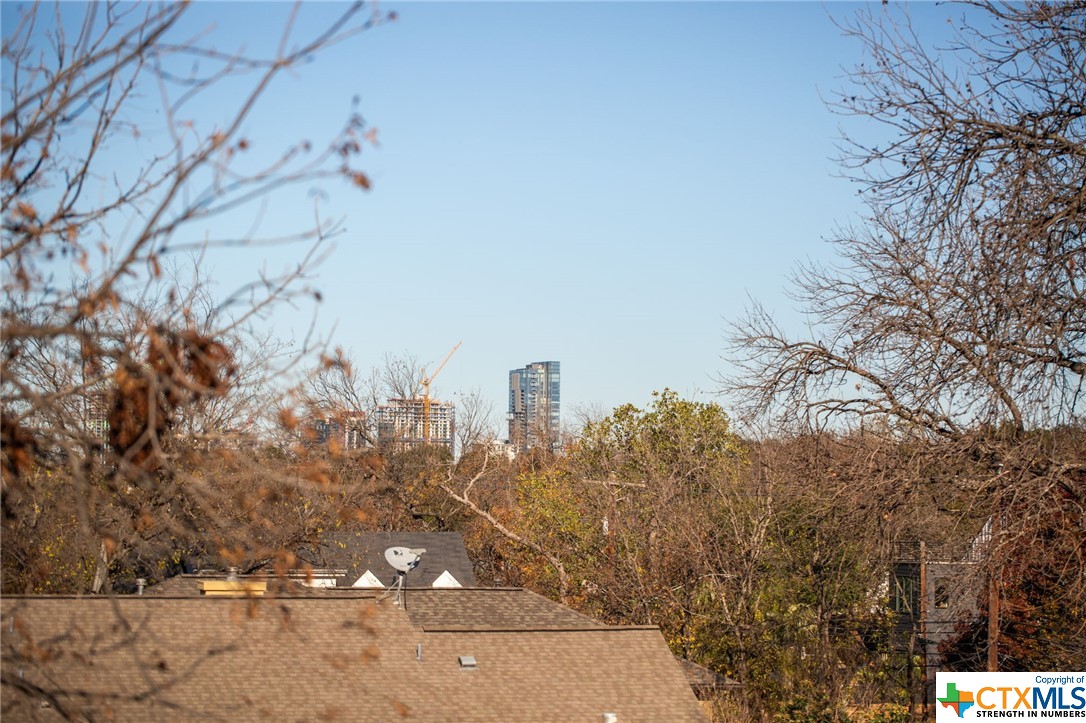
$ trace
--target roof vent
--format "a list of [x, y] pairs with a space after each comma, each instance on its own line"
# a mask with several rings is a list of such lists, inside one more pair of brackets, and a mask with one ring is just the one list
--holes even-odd
[[618, 723], [618, 717], [616, 713], [606, 712], [602, 716], [603, 723]]
[[458, 657], [459, 665], [462, 670], [477, 670], [478, 666], [476, 658], [473, 656], [467, 656], [463, 655]]

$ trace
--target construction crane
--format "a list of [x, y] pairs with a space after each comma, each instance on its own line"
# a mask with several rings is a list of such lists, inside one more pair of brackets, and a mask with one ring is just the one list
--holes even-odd
[[458, 342], [450, 351], [432, 375], [426, 376], [425, 366], [422, 371], [423, 401], [423, 434], [424, 442], [428, 444], [430, 442], [431, 434], [430, 422], [431, 416], [431, 407], [430, 386], [432, 382], [462, 343]]

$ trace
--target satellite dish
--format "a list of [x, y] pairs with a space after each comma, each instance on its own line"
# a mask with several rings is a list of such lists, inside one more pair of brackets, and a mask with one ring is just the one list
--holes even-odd
[[386, 561], [397, 571], [397, 580], [383, 595], [378, 598], [379, 601], [384, 599], [394, 592], [396, 596], [393, 604], [400, 605], [402, 597], [406, 573], [418, 566], [422, 555], [427, 551], [421, 547], [413, 549], [400, 546], [395, 546], [386, 549], [385, 554]]
[[422, 555], [427, 551], [422, 548], [411, 549], [406, 547], [397, 546], [386, 549], [385, 554], [386, 561], [395, 569], [400, 573], [406, 573], [418, 566]]

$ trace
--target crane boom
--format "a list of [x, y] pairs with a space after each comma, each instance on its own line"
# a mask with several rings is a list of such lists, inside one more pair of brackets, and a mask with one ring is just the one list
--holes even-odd
[[461, 346], [462, 342], [458, 342], [450, 351], [432, 375], [427, 376], [425, 368], [423, 368], [423, 376], [422, 380], [423, 392], [423, 435], [424, 441], [429, 444], [431, 436], [430, 424], [431, 412], [431, 406], [430, 387], [432, 382], [440, 372], [458, 348]]

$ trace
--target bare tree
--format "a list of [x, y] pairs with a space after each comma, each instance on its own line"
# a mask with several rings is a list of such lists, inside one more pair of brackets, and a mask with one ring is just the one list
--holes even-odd
[[229, 440], [252, 439], [263, 426], [277, 398], [287, 390], [289, 384], [283, 381], [304, 356], [295, 352], [293, 342], [278, 338], [274, 331], [263, 327], [254, 320], [238, 321], [229, 310], [222, 309], [214, 295], [215, 285], [206, 254], [164, 261], [162, 277], [166, 284], [149, 287], [130, 307], [139, 314], [134, 319], [117, 315], [121, 339], [138, 340], [152, 319], [160, 325], [168, 318], [175, 327], [186, 328], [219, 341], [230, 351], [233, 371], [227, 393], [203, 396], [179, 411], [174, 430], [177, 435], [196, 443], [214, 444]]
[[492, 401], [483, 396], [481, 390], [474, 388], [465, 393], [458, 394], [456, 431], [458, 454], [463, 455], [469, 453], [475, 446], [490, 444], [497, 436], [493, 417], [494, 409]]
[[[970, 491], [978, 507], [970, 519], [1009, 509], [991, 564], [1014, 546], [1035, 543], [1042, 549], [1062, 547], [1046, 538], [1050, 514], [1066, 515], [1065, 533], [1083, 540], [1082, 512], [1086, 505], [1086, 465], [1047, 436], [1061, 426], [1081, 436], [1086, 372], [1086, 305], [1082, 269], [1086, 261], [1086, 74], [1086, 3], [1029, 3], [1021, 5], [965, 4], [954, 43], [944, 49], [926, 47], [906, 15], [891, 8], [863, 9], [844, 30], [862, 43], [867, 54], [831, 107], [836, 111], [873, 120], [889, 132], [878, 146], [846, 137], [841, 164], [862, 186], [870, 210], [863, 221], [835, 233], [836, 263], [804, 265], [794, 277], [794, 297], [810, 318], [811, 335], [792, 338], [759, 305], [731, 327], [728, 390], [747, 413], [821, 429], [857, 429], [908, 444], [918, 457], [964, 467], [956, 485]], [[1083, 594], [1080, 574], [1062, 574], [1068, 594]], [[921, 483], [932, 479], [931, 464], [916, 467]]]
[[840, 230], [833, 239], [841, 261], [833, 266], [807, 265], [795, 277], [795, 296], [814, 321], [820, 337], [790, 342], [760, 308], [736, 326], [733, 340], [745, 372], [732, 377], [732, 388], [759, 413], [787, 400], [821, 418], [842, 415], [892, 415], [937, 435], [957, 434], [975, 424], [1011, 424], [1017, 430], [1068, 423], [1083, 413], [1082, 381], [1086, 373], [1086, 301], [1083, 284], [1086, 153], [1086, 79], [1081, 47], [1086, 35], [1086, 4], [1032, 4], [1022, 7], [968, 6], [957, 44], [941, 52], [925, 49], [905, 19], [896, 24], [887, 11], [864, 11], [846, 31], [864, 43], [868, 58], [853, 73], [854, 86], [842, 92], [833, 107], [839, 112], [871, 118], [889, 127], [888, 144], [878, 148], [847, 138], [843, 165], [864, 187], [871, 210], [863, 225]]
[[405, 352], [402, 356], [386, 354], [381, 364], [371, 369], [368, 381], [365, 387], [370, 406], [375, 407], [393, 398], [410, 399], [420, 397], [422, 392], [423, 367], [415, 356]]
[[[254, 330], [278, 303], [319, 297], [307, 279], [340, 225], [313, 206], [298, 227], [276, 236], [220, 233], [228, 218], [248, 218], [258, 230], [263, 198], [324, 179], [366, 189], [370, 182], [358, 167], [358, 156], [372, 135], [359, 114], [345, 104], [343, 128], [323, 146], [301, 141], [268, 157], [255, 153], [248, 127], [264, 93], [282, 75], [300, 70], [314, 55], [388, 19], [363, 4], [290, 9], [277, 47], [264, 57], [222, 51], [206, 34], [186, 36], [180, 20], [194, 12], [188, 4], [132, 5], [92, 2], [82, 18], [35, 3], [4, 34], [2, 189], [2, 301], [0, 309], [4, 531], [32, 534], [42, 499], [63, 500], [67, 539], [85, 541], [77, 557], [98, 561], [93, 579], [75, 585], [74, 590], [107, 589], [106, 574], [118, 557], [155, 538], [181, 543], [203, 534], [206, 548], [257, 557], [268, 552], [252, 534], [254, 520], [234, 515], [237, 488], [222, 488], [207, 475], [225, 454], [224, 429], [249, 424], [267, 403], [253, 391], [266, 381], [283, 346]], [[171, 271], [170, 258], [195, 253], [203, 260], [221, 249], [300, 243], [294, 263], [278, 274], [265, 273], [229, 293], [213, 294], [204, 279]], [[300, 491], [329, 481], [319, 473], [278, 465], [278, 483]], [[324, 26], [304, 38], [300, 13], [325, 14]], [[136, 137], [148, 139], [121, 164], [115, 146]], [[266, 484], [251, 509], [264, 510], [279, 492]], [[253, 478], [268, 471], [255, 461], [247, 468]], [[210, 99], [218, 118], [201, 117]], [[157, 122], [148, 99], [161, 99]], [[214, 94], [229, 84], [229, 98]], [[5, 587], [14, 570], [5, 564]]]
[[[354, 419], [353, 415], [360, 412], [365, 413], [365, 439], [371, 445], [377, 442], [376, 415], [378, 407], [387, 404], [390, 399], [413, 399], [421, 396], [423, 369], [416, 358], [410, 355], [396, 356], [386, 353], [381, 364], [372, 368], [366, 376], [358, 373], [351, 351], [337, 348], [333, 353], [321, 356], [316, 367], [310, 370], [305, 380], [301, 383], [288, 404], [291, 418], [301, 415], [306, 418], [332, 416]], [[294, 412], [294, 407], [300, 408], [301, 412]]]
[[316, 441], [314, 425], [318, 423], [331, 425], [342, 433], [329, 440], [334, 448], [343, 447], [344, 437], [354, 440], [353, 444], [372, 446], [377, 438], [372, 425], [373, 408], [370, 404], [368, 391], [355, 373], [351, 358], [341, 349], [337, 348], [332, 354], [321, 354], [317, 365], [280, 406], [279, 419], [295, 420], [300, 418], [303, 423], [295, 427], [288, 423], [289, 431], [306, 442]]

